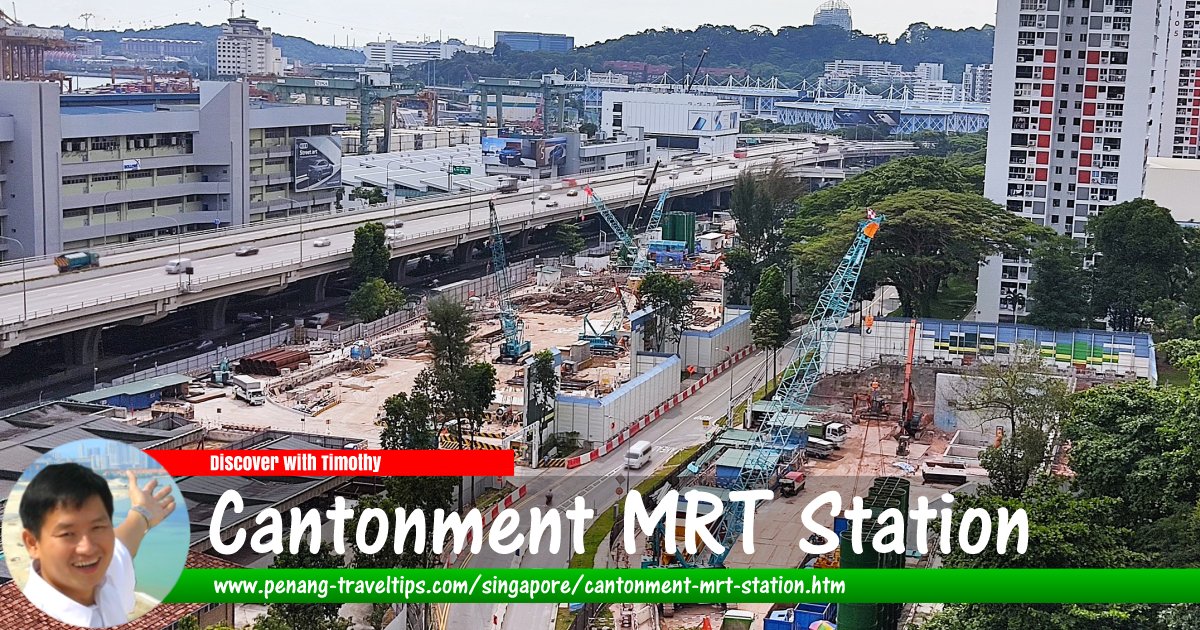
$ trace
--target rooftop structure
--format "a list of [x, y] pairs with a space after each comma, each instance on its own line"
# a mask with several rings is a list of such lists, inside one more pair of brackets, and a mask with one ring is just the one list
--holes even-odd
[[830, 0], [820, 5], [814, 13], [813, 20], [813, 25], [827, 25], [836, 26], [844, 30], [849, 31], [853, 31], [853, 24], [850, 6], [842, 0]]
[[494, 40], [497, 45], [504, 45], [514, 50], [529, 52], [570, 52], [574, 47], [574, 37], [563, 34], [553, 34], [533, 32], [503, 31], [495, 31]]

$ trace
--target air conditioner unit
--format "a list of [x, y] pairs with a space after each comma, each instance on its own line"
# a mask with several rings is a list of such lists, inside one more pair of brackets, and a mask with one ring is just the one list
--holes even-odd
[[1100, 195], [1097, 193], [1092, 193], [1090, 196], [1090, 200], [1095, 201], [1101, 200], [1100, 199]]

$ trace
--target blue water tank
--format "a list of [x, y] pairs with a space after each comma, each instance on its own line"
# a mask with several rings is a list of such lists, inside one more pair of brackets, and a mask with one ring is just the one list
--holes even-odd
[[350, 347], [350, 359], [357, 360], [361, 359], [361, 354], [359, 346], [355, 345]]

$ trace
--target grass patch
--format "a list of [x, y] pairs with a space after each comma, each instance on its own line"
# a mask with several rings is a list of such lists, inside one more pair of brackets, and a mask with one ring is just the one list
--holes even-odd
[[574, 621], [577, 614], [571, 612], [566, 608], [558, 608], [555, 620], [555, 630], [569, 630]]
[[[777, 387], [779, 382], [790, 372], [786, 371], [756, 391], [752, 396], [751, 403], [759, 401], [763, 399]], [[743, 401], [736, 406], [733, 411], [733, 427], [741, 427], [745, 425], [746, 416], [749, 406], [747, 402]], [[724, 416], [718, 422], [718, 424], [724, 426]]]
[[[614, 525], [614, 516], [613, 511], [610, 507], [599, 514], [591, 526], [584, 533], [584, 552], [571, 557], [569, 568], [593, 568], [595, 564], [595, 558], [601, 544], [611, 531]], [[678, 452], [650, 476], [637, 484], [634, 489], [645, 495], [661, 482], [679, 466], [689, 459], [700, 449], [702, 445], [694, 445]]]
[[488, 489], [477, 498], [475, 507], [482, 511], [500, 501], [514, 490], [510, 487]]
[[[931, 306], [930, 317], [939, 319], [960, 320], [968, 314], [975, 307], [977, 288], [976, 279], [957, 276], [951, 276], [940, 290]], [[888, 314], [892, 317], [903, 317], [903, 306]]]
[[1158, 385], [1167, 385], [1184, 387], [1188, 385], [1190, 381], [1190, 376], [1188, 371], [1178, 369], [1170, 365], [1164, 360], [1157, 361]]

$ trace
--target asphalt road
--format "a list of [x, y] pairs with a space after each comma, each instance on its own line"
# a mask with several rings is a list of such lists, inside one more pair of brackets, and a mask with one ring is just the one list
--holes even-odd
[[[751, 355], [711, 382], [639, 433], [633, 441], [648, 440], [656, 447], [651, 462], [640, 470], [626, 471], [623, 467], [624, 449], [618, 449], [600, 459], [573, 470], [547, 469], [526, 480], [529, 490], [526, 498], [513, 507], [522, 513], [522, 523], [528, 522], [528, 511], [534, 507], [545, 508], [547, 491], [552, 494], [553, 504], [561, 510], [571, 507], [576, 496], [584, 497], [588, 507], [599, 513], [612, 507], [618, 499], [617, 487], [629, 471], [627, 485], [631, 488], [651, 474], [677, 451], [704, 442], [706, 430], [698, 416], [718, 417], [724, 415], [729, 405], [730, 383], [732, 378], [735, 400], [740, 400], [762, 386], [766, 356], [761, 350]], [[511, 604], [507, 608], [503, 627], [513, 630], [543, 630], [549, 627], [556, 606], [547, 604]], [[497, 606], [457, 604], [450, 607], [445, 629], [490, 629]], [[520, 566], [524, 568], [562, 568], [567, 566], [570, 554], [565, 544], [559, 553], [524, 554]], [[467, 557], [459, 565], [473, 568], [510, 567], [513, 557], [497, 557], [486, 545], [480, 554]], [[569, 532], [563, 531], [564, 542]]]

